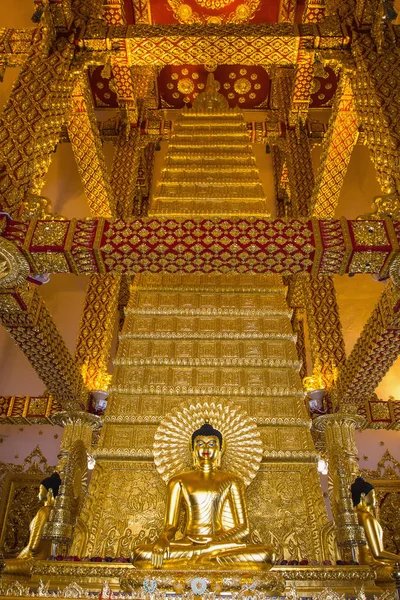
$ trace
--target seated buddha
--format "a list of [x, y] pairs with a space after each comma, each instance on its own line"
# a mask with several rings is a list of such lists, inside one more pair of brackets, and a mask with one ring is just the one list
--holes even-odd
[[[172, 477], [168, 482], [164, 526], [155, 544], [135, 547], [132, 556], [132, 562], [138, 568], [180, 568], [213, 567], [271, 569], [275, 559], [275, 552], [267, 546], [250, 544], [245, 540], [249, 534], [249, 524], [245, 500], [244, 483], [240, 477], [220, 469], [223, 450], [222, 434], [207, 423], [191, 435], [191, 445], [193, 468]], [[178, 538], [181, 509], [185, 509], [186, 521], [182, 537]]]
[[38, 497], [39, 501], [44, 501], [44, 505], [38, 511], [30, 524], [29, 530], [30, 534], [28, 544], [19, 554], [17, 559], [28, 559], [32, 558], [41, 559], [47, 559], [51, 553], [51, 540], [47, 539], [42, 539], [45, 524], [48, 522], [52, 508], [55, 502], [55, 498], [58, 494], [61, 481], [59, 474], [55, 472], [52, 475], [42, 480], [40, 484]]
[[361, 564], [381, 564], [386, 565], [396, 563], [400, 563], [400, 556], [384, 550], [383, 537], [383, 531], [381, 526], [374, 514], [374, 510], [376, 506], [376, 496], [374, 486], [361, 477], [357, 477], [351, 487], [351, 491], [353, 504], [358, 520], [359, 525], [363, 527], [367, 544], [367, 546], [360, 546], [360, 560]]

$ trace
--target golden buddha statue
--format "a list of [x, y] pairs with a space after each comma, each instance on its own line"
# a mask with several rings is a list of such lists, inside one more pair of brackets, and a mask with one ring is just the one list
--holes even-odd
[[18, 555], [17, 559], [29, 559], [33, 558], [40, 559], [47, 559], [51, 553], [51, 540], [46, 539], [42, 539], [44, 527], [49, 519], [51, 510], [54, 505], [55, 501], [61, 482], [59, 474], [55, 471], [52, 475], [42, 480], [40, 484], [38, 497], [39, 501], [44, 502], [44, 506], [40, 508], [31, 522], [29, 528], [30, 534], [28, 544]]
[[400, 556], [384, 550], [383, 539], [383, 531], [381, 526], [374, 514], [374, 510], [376, 506], [376, 496], [374, 486], [361, 477], [357, 477], [351, 487], [351, 491], [354, 509], [357, 516], [359, 525], [363, 527], [367, 543], [367, 546], [360, 546], [360, 560], [361, 564], [381, 564], [386, 565], [396, 563], [400, 563]]
[[[152, 545], [139, 546], [134, 549], [132, 557], [133, 564], [139, 568], [181, 568], [213, 567], [270, 569], [275, 559], [275, 552], [267, 546], [249, 544], [245, 541], [249, 533], [249, 524], [246, 506], [244, 483], [241, 477], [221, 469], [221, 461], [224, 447], [222, 434], [207, 422], [191, 435], [192, 469], [175, 475], [168, 481], [165, 519], [163, 529], [156, 542]], [[184, 507], [186, 514], [186, 523], [182, 537], [178, 538], [181, 511]]]

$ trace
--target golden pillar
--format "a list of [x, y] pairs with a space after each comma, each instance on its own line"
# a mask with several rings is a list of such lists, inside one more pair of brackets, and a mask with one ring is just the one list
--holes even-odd
[[100, 418], [96, 416], [83, 411], [70, 411], [55, 414], [52, 418], [53, 423], [64, 427], [60, 448], [58, 465], [56, 469], [61, 478], [61, 486], [49, 519], [44, 531], [44, 537], [51, 539], [56, 546], [54, 553], [68, 555], [68, 547], [73, 535], [75, 527], [81, 527], [77, 519], [83, 503], [87, 487], [88, 456], [91, 452], [93, 431], [100, 427]]
[[75, 354], [76, 359], [86, 385], [89, 390], [102, 390], [107, 388], [111, 376], [108, 373], [108, 368], [118, 309], [119, 288], [121, 277], [117, 274], [112, 273], [104, 275], [91, 275], [88, 283]]
[[13, 339], [20, 348], [47, 387], [48, 390], [64, 409], [70, 409], [75, 410], [86, 406], [88, 393], [76, 364], [35, 286], [25, 285], [21, 287], [0, 291], [0, 320]]
[[321, 158], [316, 177], [316, 181], [311, 200], [313, 216], [321, 219], [326, 218], [334, 218], [341, 191], [353, 149], [358, 137], [358, 122], [349, 74], [342, 68], [339, 83], [334, 102], [327, 132], [323, 142]]
[[0, 175], [0, 191], [2, 198], [1, 210], [16, 215], [23, 202], [28, 205], [42, 190], [53, 152], [59, 140], [61, 129], [66, 120], [74, 81], [71, 65], [75, 50], [74, 43], [64, 37], [59, 37], [50, 51], [48, 35], [44, 26], [35, 31], [34, 40], [29, 50], [28, 57], [15, 84], [8, 100], [0, 117], [0, 163], [2, 168]]
[[[328, 276], [290, 277], [289, 287], [293, 290], [302, 286], [304, 294], [304, 305], [306, 310], [314, 373], [321, 381], [320, 385], [328, 389], [332, 386], [336, 376], [337, 369], [343, 365], [345, 360], [345, 349], [334, 285], [333, 278]], [[289, 215], [295, 217], [310, 216], [312, 199], [318, 196], [319, 183], [315, 184], [308, 136], [299, 122], [295, 128], [291, 126], [288, 117], [291, 105], [291, 95], [295, 93], [295, 86], [294, 69], [282, 68], [277, 70], [275, 84], [276, 82], [280, 119], [286, 126], [286, 137], [282, 147], [287, 167], [290, 195]], [[276, 165], [277, 172], [282, 171], [283, 158], [277, 154]]]
[[110, 182], [103, 151], [101, 139], [96, 119], [93, 100], [87, 73], [85, 71], [76, 82], [73, 92], [71, 109], [68, 121], [68, 132], [85, 193], [92, 215], [107, 218], [115, 215], [115, 201], [113, 191]]
[[298, 119], [293, 125], [292, 99], [296, 94], [295, 68], [280, 68], [276, 70], [275, 82], [277, 93], [280, 120], [286, 128], [284, 141], [282, 144], [288, 172], [291, 208], [288, 216], [305, 217], [309, 215], [311, 198], [314, 186], [314, 177], [309, 140], [306, 132]]
[[366, 33], [354, 33], [352, 45], [352, 52], [355, 59], [357, 69], [352, 80], [355, 101], [359, 119], [366, 133], [366, 139], [376, 170], [378, 179], [383, 191], [400, 195], [400, 108], [397, 100], [400, 93], [400, 50], [392, 36], [389, 26], [382, 30], [384, 49], [383, 53], [377, 51], [376, 42], [370, 32]]
[[343, 404], [348, 403], [360, 405], [364, 405], [366, 399], [370, 398], [381, 381], [400, 353], [400, 288], [389, 281], [383, 291], [381, 296], [370, 317], [364, 327], [344, 366], [340, 371], [335, 387], [334, 394]]
[[116, 144], [115, 153], [112, 167], [111, 184], [115, 194], [117, 215], [121, 218], [130, 218], [133, 214], [135, 197], [140, 159], [140, 148], [139, 143], [140, 133], [137, 128], [129, 130], [123, 127]]
[[337, 370], [344, 365], [346, 358], [343, 335], [333, 278], [333, 277], [317, 275], [304, 278], [304, 296], [306, 309], [312, 360], [314, 369], [314, 375], [319, 379], [322, 386], [329, 391], [332, 387], [337, 376]]
[[359, 473], [358, 454], [355, 438], [355, 431], [362, 428], [366, 423], [364, 418], [351, 411], [347, 412], [343, 411], [318, 417], [312, 422], [316, 430], [324, 433], [328, 463], [329, 493], [330, 504], [336, 528], [337, 542], [345, 560], [356, 558], [355, 552], [358, 545], [364, 543], [364, 536], [353, 509], [350, 490], [351, 484]]

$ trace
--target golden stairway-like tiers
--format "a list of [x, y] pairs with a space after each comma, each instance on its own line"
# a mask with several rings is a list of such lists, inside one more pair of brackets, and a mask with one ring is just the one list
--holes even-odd
[[[310, 419], [304, 403], [290, 310], [286, 303], [284, 287], [280, 276], [233, 274], [169, 274], [141, 273], [134, 279], [121, 333], [104, 424], [96, 452], [96, 464], [81, 519], [85, 526], [76, 536], [70, 553], [76, 555], [129, 556], [135, 545], [154, 542], [164, 519], [165, 486], [153, 464], [153, 445], [156, 429], [166, 414], [176, 406], [203, 399], [242, 407], [257, 424], [263, 444], [263, 458], [260, 470], [246, 492], [252, 534], [275, 547], [284, 558], [335, 559], [334, 542], [321, 491], [316, 463], [318, 457], [310, 433]], [[161, 214], [254, 214], [255, 210], [267, 216], [266, 202], [241, 113], [237, 110], [207, 111], [201, 101], [195, 109], [183, 112], [177, 124], [150, 214], [154, 216]], [[211, 89], [207, 101], [219, 103], [218, 94]]]
[[265, 197], [242, 113], [233, 108], [224, 111], [194, 112], [184, 110], [178, 120], [169, 146], [164, 168], [159, 182], [150, 215], [168, 214], [170, 216], [208, 214], [224, 216], [245, 214], [268, 216]]

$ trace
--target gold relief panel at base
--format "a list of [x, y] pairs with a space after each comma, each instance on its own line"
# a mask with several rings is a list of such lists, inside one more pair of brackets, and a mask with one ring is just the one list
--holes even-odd
[[99, 461], [100, 465], [95, 467], [96, 474], [94, 485], [89, 488], [88, 496], [81, 514], [81, 519], [85, 524], [84, 541], [75, 541], [71, 550], [81, 556], [120, 556], [129, 557], [134, 546], [141, 544], [154, 543], [164, 522], [165, 498], [165, 485], [155, 469], [153, 462], [146, 463], [119, 461]]
[[247, 499], [250, 522], [254, 540], [259, 539], [275, 548], [281, 558], [301, 560], [303, 558], [320, 561], [326, 559], [335, 560], [329, 538], [324, 539], [324, 533], [329, 523], [319, 481], [316, 465], [296, 465], [284, 464], [280, 465], [262, 464], [261, 468], [256, 477], [247, 490]]
[[273, 456], [272, 452], [279, 452], [283, 457], [286, 453], [301, 452], [315, 454], [315, 449], [309, 429], [305, 426], [281, 426], [274, 424], [272, 425], [260, 426], [259, 430], [263, 444], [263, 450], [266, 456]]

